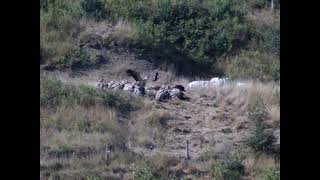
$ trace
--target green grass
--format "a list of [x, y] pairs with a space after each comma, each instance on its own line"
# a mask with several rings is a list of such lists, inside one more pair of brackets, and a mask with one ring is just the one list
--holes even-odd
[[213, 164], [211, 168], [211, 175], [213, 179], [218, 180], [222, 179], [235, 180], [239, 180], [240, 178], [244, 173], [244, 166], [241, 161], [241, 160], [238, 156], [234, 155], [227, 155], [227, 156]]
[[125, 114], [126, 114], [134, 110], [138, 109], [141, 104], [142, 99], [135, 97], [119, 92], [100, 91], [93, 87], [82, 85], [78, 86], [65, 84], [58, 80], [53, 78], [44, 77], [40, 77], [40, 105], [44, 107], [55, 107], [63, 105], [70, 106], [76, 105], [80, 105], [85, 107], [89, 107], [95, 105], [102, 105], [108, 108], [113, 108]]

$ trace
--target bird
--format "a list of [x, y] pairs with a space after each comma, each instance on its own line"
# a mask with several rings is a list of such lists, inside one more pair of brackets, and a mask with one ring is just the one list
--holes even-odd
[[129, 69], [127, 69], [126, 72], [127, 76], [129, 76], [133, 77], [135, 81], [136, 81], [138, 85], [144, 87], [146, 82], [148, 78], [149, 77], [147, 77], [143, 79], [141, 77], [139, 73], [133, 70]]
[[157, 72], [156, 71], [155, 78], [154, 77], [153, 81], [157, 81], [159, 73]]
[[180, 85], [175, 85], [174, 88], [179, 89], [181, 91], [185, 91], [185, 90], [184, 86]]

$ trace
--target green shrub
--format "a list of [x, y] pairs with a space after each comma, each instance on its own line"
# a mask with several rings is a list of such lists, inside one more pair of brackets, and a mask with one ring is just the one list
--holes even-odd
[[[177, 1], [177, 3], [172, 3], [169, 1], [161, 1], [153, 12], [152, 14], [144, 13], [146, 14], [132, 14], [132, 19], [135, 19], [135, 22], [141, 25], [137, 25], [144, 28], [138, 28], [138, 32], [144, 35], [146, 42], [153, 38], [153, 42], [171, 44], [181, 52], [190, 56], [198, 61], [209, 60], [213, 58], [218, 57], [230, 51], [239, 39], [240, 34], [246, 33], [246, 29], [244, 25], [241, 25], [241, 17], [245, 14], [237, 1], [214, 1], [215, 3], [210, 7], [205, 7], [195, 3], [182, 3], [182, 1]], [[138, 12], [144, 12], [143, 10]]]
[[266, 107], [262, 100], [259, 97], [253, 104], [249, 111], [248, 115], [249, 119], [253, 121], [254, 125], [254, 131], [251, 136], [245, 139], [244, 143], [255, 151], [260, 152], [270, 153], [273, 154], [277, 153], [277, 152], [274, 146], [275, 138], [271, 133], [269, 133], [265, 132], [266, 125], [264, 124], [264, 120], [265, 120], [267, 116], [268, 111], [267, 113]]
[[[280, 80], [280, 26], [277, 21], [271, 25], [262, 25], [258, 23], [248, 23], [245, 19], [248, 12], [264, 7], [270, 3], [266, 1], [254, 1], [250, 0], [243, 2], [232, 0], [220, 0], [206, 1], [190, 0], [186, 1], [180, 0], [162, 0], [158, 1], [138, 0], [74, 0], [70, 1], [56, 0], [41, 0], [40, 4], [41, 24], [40, 63], [55, 62], [62, 68], [67, 68], [71, 66], [76, 68], [95, 67], [103, 60], [101, 55], [97, 55], [81, 50], [77, 47], [77, 39], [82, 29], [79, 22], [81, 17], [93, 18], [97, 20], [117, 21], [122, 18], [131, 23], [139, 37], [128, 41], [125, 45], [136, 50], [136, 54], [143, 57], [151, 58], [156, 65], [161, 65], [165, 64], [172, 65], [178, 74], [202, 76], [201, 71], [208, 75], [226, 73], [234, 78], [250, 78], [266, 80]], [[224, 57], [235, 57], [225, 72], [216, 67], [217, 59], [227, 59]], [[276, 1], [275, 4], [278, 9], [280, 2]]]
[[249, 106], [248, 115], [249, 119], [255, 123], [261, 122], [263, 121], [267, 118], [268, 114], [267, 108], [266, 105], [261, 97], [255, 97], [257, 98], [253, 99]]
[[134, 176], [134, 180], [151, 180], [155, 179], [155, 178], [150, 169], [148, 168], [142, 167], [138, 167], [136, 168], [135, 168], [133, 172]]
[[252, 47], [264, 52], [268, 52], [275, 55], [275, 56], [279, 57], [280, 53], [280, 24], [278, 23], [274, 23], [270, 25], [265, 24], [263, 25], [250, 24], [250, 35], [252, 40], [251, 41], [256, 43], [256, 47]]
[[72, 104], [78, 96], [78, 91], [72, 86], [63, 84], [62, 82], [56, 79], [52, 78], [41, 77], [40, 80], [40, 106], [56, 106], [60, 105], [64, 102], [68, 102], [68, 103]]
[[82, 0], [80, 1], [81, 11], [82, 15], [86, 17], [93, 18], [99, 21], [100, 20], [105, 19], [107, 16], [107, 10], [105, 7], [105, 1], [101, 0]]
[[103, 105], [108, 108], [114, 108], [119, 111], [124, 115], [128, 113], [141, 107], [141, 99], [125, 94], [119, 92], [99, 91], [93, 87], [82, 85], [78, 86], [65, 84], [58, 80], [54, 78], [40, 77], [40, 105], [43, 106], [55, 107], [61, 105], [79, 105], [83, 106], [88, 107], [98, 104]]
[[92, 132], [92, 122], [91, 124], [90, 120], [86, 119], [78, 119], [73, 122], [74, 123], [73, 125], [73, 129], [77, 131], [88, 133]]
[[103, 62], [104, 64], [105, 60], [101, 53], [102, 52], [95, 51], [91, 51], [84, 49], [76, 47], [70, 51], [60, 58], [55, 62], [51, 63], [51, 64], [54, 68], [62, 70], [65, 69], [70, 69], [74, 70], [79, 69], [86, 69], [100, 66]]
[[86, 176], [85, 180], [102, 180], [102, 178], [100, 176], [96, 175], [89, 175], [87, 176]]
[[[269, 9], [271, 6], [271, 0], [247, 0], [247, 2], [249, 6], [249, 8], [256, 9]], [[280, 9], [280, 0], [274, 0], [274, 8], [276, 9]]]
[[275, 168], [269, 168], [265, 170], [262, 175], [263, 180], [280, 180], [280, 171]]
[[221, 179], [236, 180], [240, 179], [241, 175], [245, 174], [244, 173], [244, 166], [239, 156], [235, 155], [231, 155], [229, 154], [227, 155], [221, 160], [220, 160], [212, 165], [211, 170], [211, 175], [213, 178], [214, 179], [220, 180]]
[[66, 55], [68, 52], [76, 47], [76, 39], [79, 34], [82, 30], [79, 22], [80, 18], [80, 8], [79, 4], [77, 0], [70, 1], [58, 0], [47, 0], [42, 2], [40, 9], [40, 36], [41, 62], [55, 62], [60, 58]]
[[262, 53], [258, 51], [241, 51], [241, 53], [233, 58], [228, 66], [226, 71], [228, 76], [229, 76], [234, 79], [258, 79], [262, 81], [279, 80], [280, 78], [280, 61], [277, 57], [273, 56], [270, 56], [270, 55], [266, 53]]

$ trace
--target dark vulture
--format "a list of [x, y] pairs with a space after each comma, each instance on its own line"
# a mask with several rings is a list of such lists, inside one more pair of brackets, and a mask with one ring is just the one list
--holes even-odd
[[154, 77], [153, 81], [157, 81], [159, 73], [157, 72], [156, 71], [155, 78]]
[[133, 77], [135, 81], [140, 81], [141, 83], [142, 79], [139, 73], [130, 69], [129, 69], [127, 70], [126, 71], [127, 76], [129, 76]]
[[185, 88], [181, 85], [175, 85], [174, 88], [176, 88], [180, 90], [181, 91], [185, 91]]
[[146, 79], [142, 79], [139, 73], [130, 69], [126, 70], [127, 77], [128, 76], [129, 76], [133, 77], [136, 82], [137, 82], [139, 86], [144, 87], [146, 82]]

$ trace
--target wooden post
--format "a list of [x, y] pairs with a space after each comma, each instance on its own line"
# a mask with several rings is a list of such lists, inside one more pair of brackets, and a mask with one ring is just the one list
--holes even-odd
[[108, 166], [109, 163], [109, 154], [108, 145], [106, 145], [105, 154], [105, 159]]
[[187, 159], [190, 159], [189, 152], [189, 141], [187, 139], [186, 151], [187, 155]]
[[275, 9], [274, 8], [274, 0], [271, 0], [271, 10]]

